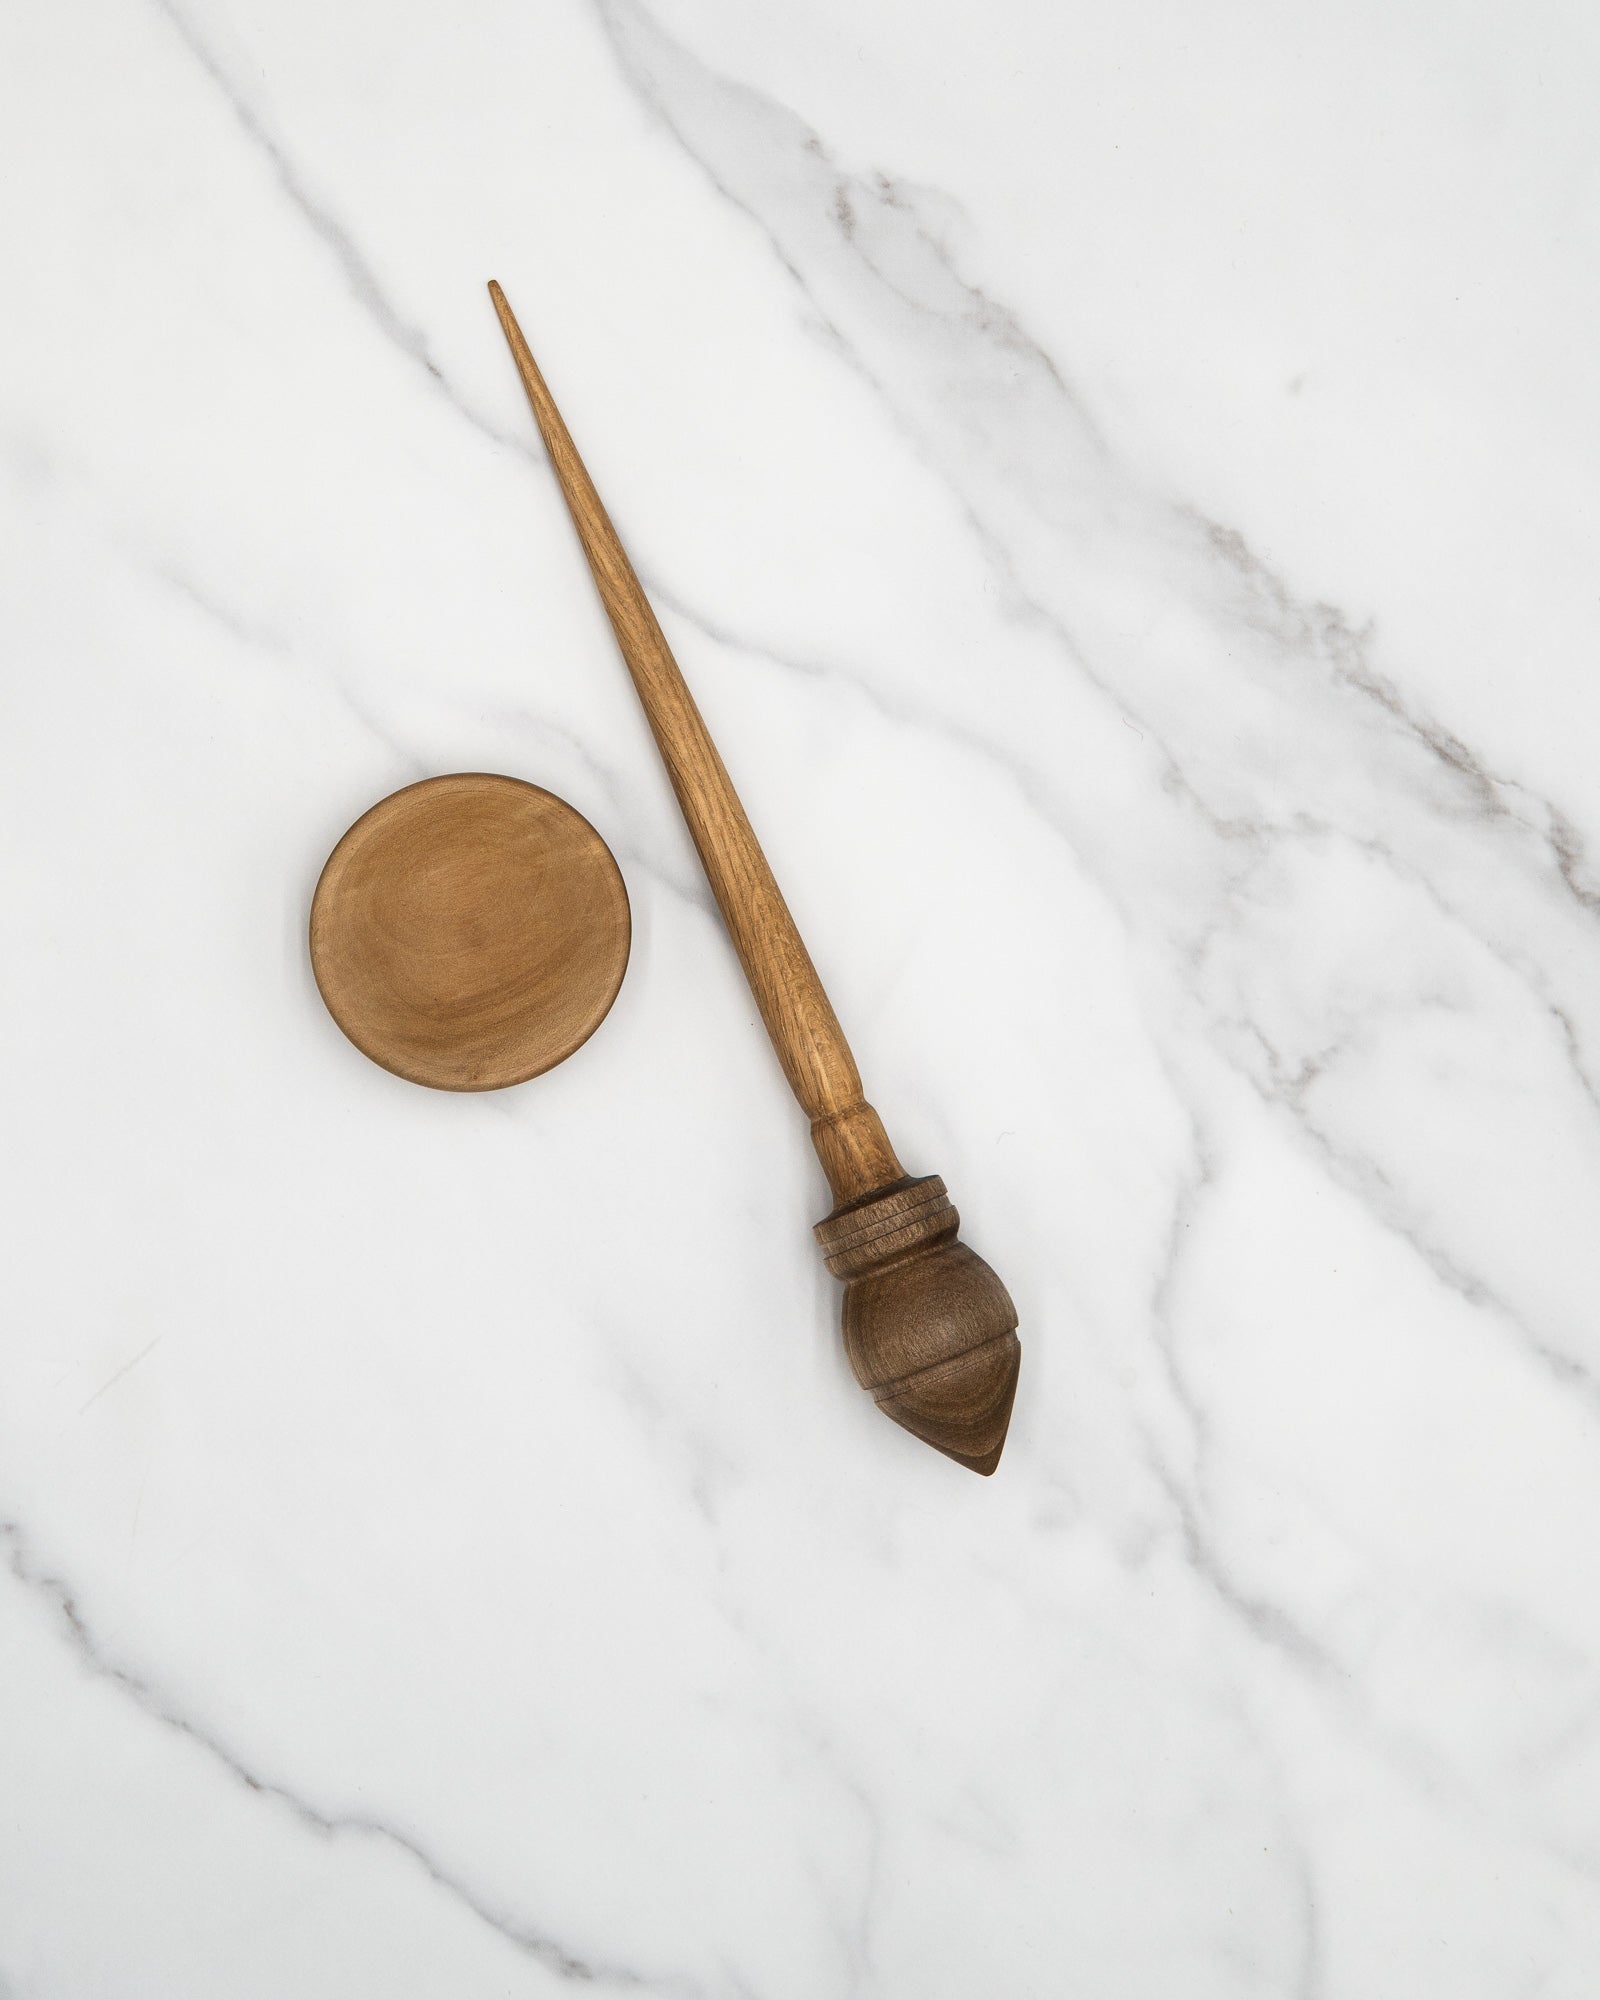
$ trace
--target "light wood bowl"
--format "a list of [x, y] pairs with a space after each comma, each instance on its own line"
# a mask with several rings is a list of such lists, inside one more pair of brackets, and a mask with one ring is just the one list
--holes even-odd
[[629, 903], [617, 862], [596, 830], [572, 807], [540, 787], [506, 776], [472, 773], [428, 778], [384, 798], [352, 825], [332, 851], [316, 887], [309, 924], [313, 975], [329, 1011], [346, 1036], [374, 1062], [411, 1082], [454, 1091], [493, 1090], [526, 1081], [565, 1060], [593, 1034], [617, 997], [632, 941]]

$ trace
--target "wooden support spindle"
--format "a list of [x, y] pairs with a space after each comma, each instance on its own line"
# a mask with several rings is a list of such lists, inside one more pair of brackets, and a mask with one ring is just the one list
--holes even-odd
[[806, 1115], [836, 1206], [815, 1230], [830, 1269], [845, 1281], [844, 1336], [854, 1371], [888, 1415], [940, 1450], [980, 1473], [992, 1473], [1004, 1444], [1020, 1361], [1015, 1309], [996, 1275], [956, 1238], [959, 1219], [938, 1176], [907, 1177], [863, 1088], [852, 1053], [711, 736], [499, 285], [491, 281], [489, 291], [587, 559], [718, 905], [785, 1074]]

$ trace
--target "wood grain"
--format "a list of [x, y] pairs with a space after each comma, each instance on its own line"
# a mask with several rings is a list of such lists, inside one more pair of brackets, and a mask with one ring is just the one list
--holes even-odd
[[632, 932], [627, 894], [614, 858], [594, 828], [571, 807], [542, 788], [506, 776], [472, 773], [432, 778], [404, 788], [376, 804], [345, 833], [326, 863], [313, 898], [310, 932], [313, 972], [331, 1015], [351, 1041], [378, 1064], [413, 1082], [455, 1091], [484, 1091], [520, 1083], [553, 1067], [585, 1042], [608, 1013], [626, 969]]
[[958, 1220], [935, 1176], [913, 1181], [902, 1168], [875, 1109], [866, 1101], [854, 1057], [703, 719], [500, 287], [491, 281], [489, 291], [591, 570], [724, 920], [784, 1073], [811, 1123], [811, 1135], [834, 1196], [835, 1210], [816, 1230], [831, 1268], [846, 1281], [845, 1344], [858, 1378], [895, 1420], [974, 1471], [992, 1472], [1006, 1437], [1020, 1358], [1014, 1307], [994, 1273], [954, 1238]]

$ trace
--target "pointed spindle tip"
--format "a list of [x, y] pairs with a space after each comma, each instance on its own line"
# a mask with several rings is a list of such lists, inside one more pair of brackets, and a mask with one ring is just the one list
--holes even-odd
[[507, 338], [515, 348], [522, 336], [505, 294], [498, 281], [492, 279], [487, 282], [488, 293]]

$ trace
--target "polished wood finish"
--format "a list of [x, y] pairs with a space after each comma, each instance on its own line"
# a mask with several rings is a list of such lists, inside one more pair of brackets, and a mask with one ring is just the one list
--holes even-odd
[[488, 287], [593, 575], [711, 886], [781, 1065], [806, 1115], [836, 1206], [816, 1232], [830, 1268], [846, 1282], [844, 1322], [847, 1351], [858, 1379], [893, 1419], [974, 1471], [992, 1473], [1005, 1441], [1020, 1360], [1015, 1309], [995, 1274], [954, 1237], [958, 1220], [937, 1177], [915, 1180], [906, 1174], [862, 1085], [852, 1053], [731, 781], [636, 576], [499, 285]]
[[407, 787], [378, 802], [345, 833], [324, 867], [313, 900], [309, 938], [314, 974], [329, 1011], [349, 1039], [375, 1062], [410, 1081], [450, 1091], [482, 1091], [516, 1084], [546, 1071], [581, 1047], [608, 1013], [626, 969], [632, 930], [627, 894], [615, 861], [598, 832], [573, 808], [543, 789], [510, 777], [475, 773], [435, 777]]

